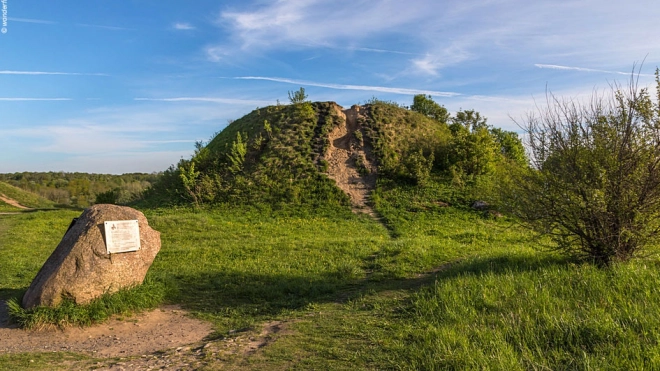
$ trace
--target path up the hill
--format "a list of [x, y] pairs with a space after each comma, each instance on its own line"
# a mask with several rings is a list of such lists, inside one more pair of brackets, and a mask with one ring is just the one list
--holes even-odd
[[336, 126], [329, 135], [330, 147], [325, 157], [328, 162], [328, 176], [336, 182], [339, 188], [343, 190], [350, 197], [354, 213], [366, 213], [375, 217], [374, 211], [369, 204], [369, 197], [376, 184], [376, 177], [377, 169], [371, 155], [371, 149], [364, 144], [361, 122], [365, 118], [360, 112], [361, 106], [355, 105], [348, 109], [338, 112], [339, 116], [344, 118], [344, 123]]

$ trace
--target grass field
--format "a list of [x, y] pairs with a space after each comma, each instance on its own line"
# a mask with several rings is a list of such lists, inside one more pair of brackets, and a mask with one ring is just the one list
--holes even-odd
[[[577, 264], [550, 253], [538, 251], [539, 242], [532, 236], [502, 219], [488, 219], [474, 212], [434, 204], [438, 190], [409, 189], [379, 192], [377, 204], [386, 224], [345, 211], [316, 211], [220, 208], [214, 210], [158, 209], [145, 211], [151, 225], [162, 233], [162, 247], [141, 290], [125, 294], [139, 299], [149, 295], [157, 301], [178, 303], [215, 325], [218, 338], [254, 328], [269, 320], [288, 320], [288, 333], [249, 357], [239, 356], [213, 360], [208, 369], [395, 369], [399, 370], [466, 369], [519, 370], [660, 369], [660, 279], [658, 259], [650, 258], [601, 270], [588, 265]], [[56, 211], [0, 216], [0, 301], [20, 296], [58, 242], [76, 211]], [[29, 367], [46, 369], [74, 356], [44, 353]], [[22, 369], [28, 355], [0, 355], [0, 369]]]

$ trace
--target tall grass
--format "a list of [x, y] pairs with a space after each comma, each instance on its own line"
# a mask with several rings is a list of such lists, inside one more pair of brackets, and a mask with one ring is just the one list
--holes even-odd
[[495, 259], [476, 259], [454, 267], [440, 274], [435, 284], [414, 295], [405, 309], [407, 328], [397, 332], [399, 364], [405, 364], [405, 369], [477, 369], [487, 365], [491, 369], [511, 370], [540, 369], [565, 370], [586, 369], [658, 369], [660, 365], [660, 350], [658, 346], [660, 322], [656, 312], [660, 306], [660, 276], [657, 263], [624, 265], [605, 271], [589, 265], [575, 265], [555, 260], [539, 260], [525, 255]]

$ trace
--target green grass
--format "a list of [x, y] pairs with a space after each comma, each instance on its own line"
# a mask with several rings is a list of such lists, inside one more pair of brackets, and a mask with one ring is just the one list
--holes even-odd
[[[4, 182], [0, 182], [0, 195], [3, 194], [7, 197], [16, 201], [23, 206], [31, 208], [52, 208], [56, 205], [51, 201], [32, 193], [13, 186]], [[19, 211], [19, 209], [0, 201], [0, 211]]]
[[[521, 370], [658, 369], [660, 360], [660, 279], [658, 259], [651, 258], [604, 269], [574, 263], [554, 254], [538, 251], [534, 237], [503, 219], [492, 220], [476, 212], [441, 206], [447, 194], [442, 186], [389, 188], [382, 184], [375, 203], [386, 225], [344, 211], [274, 210], [266, 208], [219, 208], [214, 210], [160, 209], [145, 211], [151, 225], [162, 233], [162, 248], [147, 276], [144, 287], [105, 299], [105, 304], [71, 309], [69, 317], [106, 312], [108, 307], [130, 311], [160, 302], [178, 303], [215, 325], [217, 341], [252, 330], [259, 331], [262, 322], [285, 319], [287, 327], [274, 341], [251, 356], [218, 356], [206, 358], [208, 369], [391, 369], [402, 370], [464, 369]], [[4, 300], [20, 296], [63, 234], [75, 211], [53, 211], [0, 217], [0, 299]], [[17, 368], [29, 356], [2, 355], [0, 368]]]

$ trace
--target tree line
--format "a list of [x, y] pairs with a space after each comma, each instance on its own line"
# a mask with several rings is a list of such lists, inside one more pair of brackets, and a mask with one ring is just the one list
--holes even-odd
[[125, 204], [141, 199], [143, 192], [147, 189], [156, 181], [160, 174], [156, 173], [147, 174], [143, 173], [131, 173], [122, 175], [58, 172], [19, 172], [0, 174], [0, 180], [12, 185], [39, 195], [62, 206], [87, 207], [95, 203], [118, 203]]

